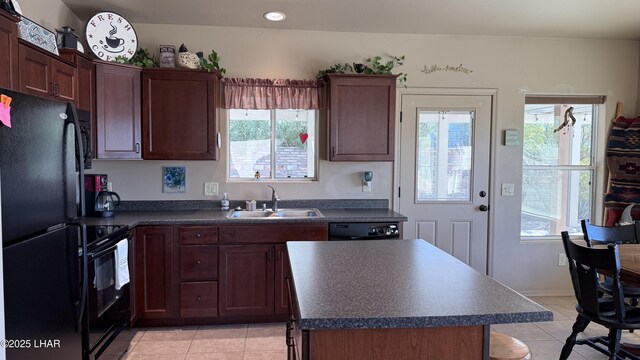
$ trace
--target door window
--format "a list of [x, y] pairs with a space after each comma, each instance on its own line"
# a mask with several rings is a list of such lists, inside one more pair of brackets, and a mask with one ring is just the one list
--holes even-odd
[[471, 187], [473, 154], [472, 147], [474, 111], [464, 110], [427, 110], [419, 109], [416, 136], [416, 197], [415, 202], [452, 201], [465, 202], [471, 201]]

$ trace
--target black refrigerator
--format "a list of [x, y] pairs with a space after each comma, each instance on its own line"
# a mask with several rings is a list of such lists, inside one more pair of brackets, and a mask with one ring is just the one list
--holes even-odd
[[3, 267], [5, 334], [7, 340], [4, 344], [8, 360], [67, 360], [82, 359], [82, 340], [81, 321], [86, 295], [86, 262], [82, 261], [86, 253], [86, 231], [81, 223], [83, 183], [78, 181], [84, 173], [76, 158], [82, 159], [82, 148], [75, 145], [80, 142], [75, 110], [72, 105], [1, 89], [0, 94], [13, 98], [10, 104], [11, 127], [0, 125], [0, 197], [2, 221]]

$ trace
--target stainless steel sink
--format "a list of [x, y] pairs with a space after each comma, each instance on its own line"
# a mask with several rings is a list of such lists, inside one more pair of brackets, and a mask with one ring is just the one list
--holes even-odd
[[227, 214], [226, 218], [230, 219], [255, 218], [266, 218], [274, 214], [272, 211], [254, 211], [256, 212], [248, 211], [238, 211], [232, 210]]
[[270, 209], [266, 210], [250, 211], [239, 211], [231, 210], [226, 216], [227, 219], [266, 219], [289, 218], [315, 218], [324, 217], [318, 209], [280, 209], [279, 211], [275, 212]]
[[282, 209], [275, 213], [276, 217], [297, 218], [319, 217], [323, 217], [323, 216], [318, 209]]

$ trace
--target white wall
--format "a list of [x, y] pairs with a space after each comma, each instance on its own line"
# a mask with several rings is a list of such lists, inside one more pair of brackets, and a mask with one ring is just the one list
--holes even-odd
[[39, 24], [55, 33], [55, 29], [65, 25], [69, 25], [79, 33], [84, 31], [81, 20], [71, 12], [67, 6], [61, 0], [18, 0], [24, 16]]

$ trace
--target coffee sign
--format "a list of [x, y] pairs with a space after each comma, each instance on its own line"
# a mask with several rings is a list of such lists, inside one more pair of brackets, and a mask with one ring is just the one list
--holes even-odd
[[85, 30], [85, 37], [91, 51], [98, 58], [105, 61], [113, 61], [118, 56], [124, 56], [127, 60], [134, 56], [138, 45], [137, 35], [131, 24], [123, 17], [118, 14], [111, 12], [100, 12], [91, 17], [88, 21]]

